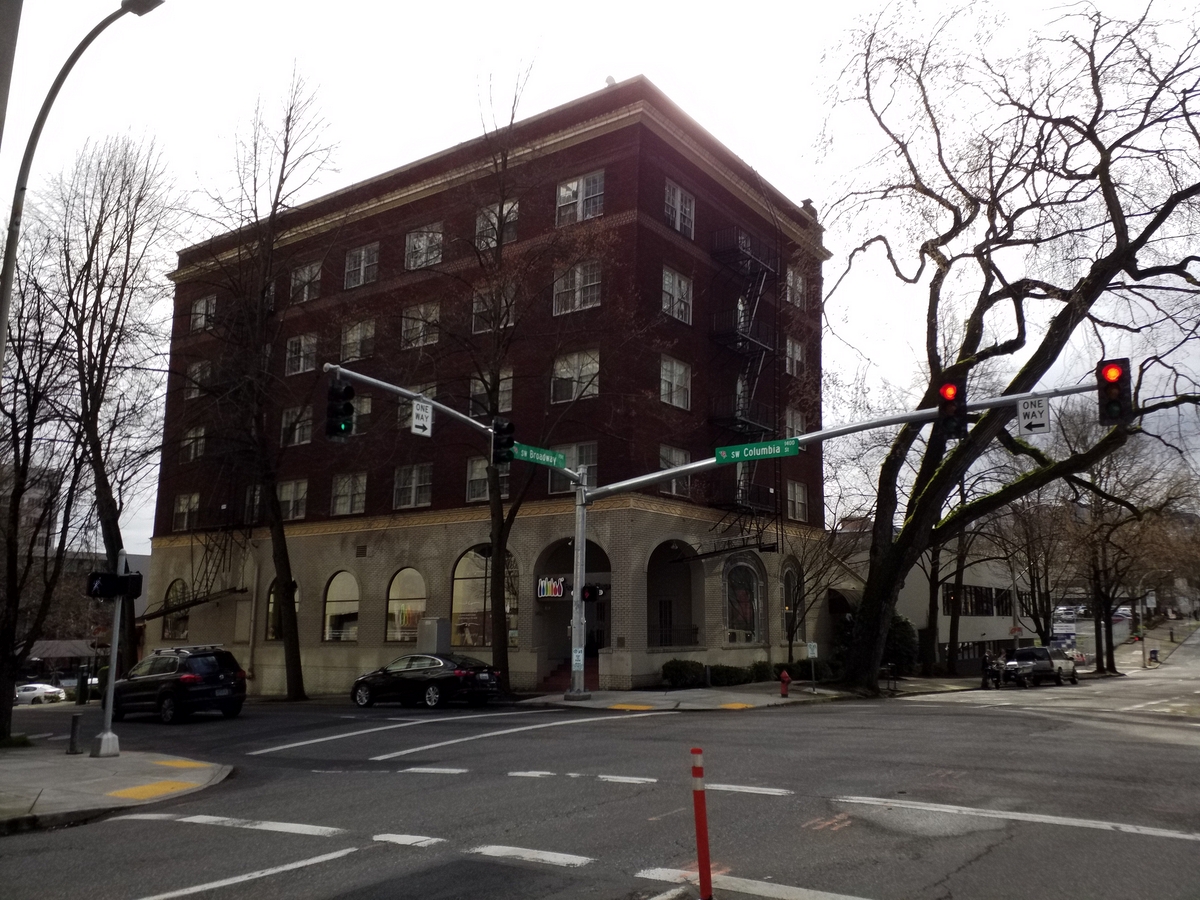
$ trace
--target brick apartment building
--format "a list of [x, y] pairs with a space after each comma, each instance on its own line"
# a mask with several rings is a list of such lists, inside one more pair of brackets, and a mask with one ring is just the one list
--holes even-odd
[[[357, 389], [354, 435], [339, 443], [323, 435], [326, 361], [414, 390], [471, 415], [497, 412], [514, 422], [518, 441], [565, 452], [568, 467], [586, 467], [589, 484], [607, 484], [713, 455], [714, 449], [819, 428], [821, 264], [828, 258], [814, 208], [786, 199], [640, 76], [288, 211], [266, 272], [266, 290], [248, 294], [229, 273], [244, 272], [249, 228], [180, 252], [151, 579], [148, 646], [215, 641], [229, 644], [252, 676], [251, 692], [281, 693], [284, 681], [269, 531], [262, 525], [261, 490], [227, 426], [232, 357], [252, 358], [271, 388], [260, 426], [272, 447], [294, 576], [306, 687], [313, 692], [346, 690], [355, 676], [411, 649], [421, 617], [448, 618], [453, 647], [485, 659], [490, 655], [488, 444], [475, 430], [435, 414], [431, 439], [411, 433], [411, 407], [393, 395]], [[587, 607], [587, 682], [589, 688], [622, 689], [658, 683], [662, 664], [673, 657], [737, 665], [781, 657], [785, 594], [798, 566], [791, 548], [822, 527], [822, 454], [816, 446], [791, 458], [722, 469], [599, 501], [590, 508], [586, 579], [604, 592]], [[524, 498], [507, 546], [509, 672], [514, 688], [542, 686], [568, 659], [574, 497], [565, 479], [547, 469], [515, 461], [502, 476], [501, 492]], [[259, 350], [230, 352], [229, 324], [245, 321], [250, 306], [267, 321], [269, 338]]]

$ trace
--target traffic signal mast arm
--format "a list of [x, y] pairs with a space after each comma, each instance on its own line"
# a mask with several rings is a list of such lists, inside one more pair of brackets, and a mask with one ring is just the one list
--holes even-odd
[[[623, 492], [632, 491], [677, 478], [709, 471], [723, 464], [714, 457], [628, 479], [624, 481], [585, 490], [587, 503]], [[822, 442], [833, 438], [893, 425], [937, 420], [940, 416], [940, 409], [936, 406], [804, 434], [790, 439], [800, 446]], [[1048, 399], [1082, 393], [1095, 393], [1095, 385], [1088, 384], [1044, 391], [999, 396], [968, 403], [967, 410], [974, 411], [1006, 406], [1016, 406], [1020, 401], [1042, 398]]]
[[[487, 436], [490, 444], [493, 428], [471, 417], [421, 394], [353, 371], [331, 363], [325, 363], [322, 370], [337, 379], [359, 383], [386, 392], [395, 394], [409, 400], [418, 400], [428, 404], [441, 413]], [[563, 475], [574, 484], [580, 483], [583, 475], [570, 469], [554, 466], [548, 466]]]

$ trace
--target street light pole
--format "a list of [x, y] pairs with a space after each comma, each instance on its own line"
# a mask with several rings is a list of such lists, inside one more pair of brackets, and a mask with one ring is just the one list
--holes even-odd
[[36, 119], [26, 146], [19, 171], [12, 205], [0, 279], [0, 382], [2, 377], [17, 251], [26, 189], [35, 151], [50, 110], [64, 82], [78, 60], [95, 39], [114, 22], [129, 12], [142, 16], [161, 5], [165, 0], [122, 0], [121, 7], [107, 16], [88, 33], [67, 59], [49, 90]]

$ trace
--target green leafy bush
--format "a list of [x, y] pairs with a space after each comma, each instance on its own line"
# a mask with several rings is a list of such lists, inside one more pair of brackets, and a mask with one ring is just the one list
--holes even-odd
[[752, 679], [750, 668], [733, 666], [713, 665], [710, 669], [711, 686], [729, 686], [749, 683]]
[[777, 678], [777, 674], [773, 672], [771, 664], [764, 660], [760, 660], [751, 664], [749, 669], [752, 682], [760, 682], [769, 681]]
[[662, 672], [663, 681], [673, 688], [682, 688], [703, 686], [705, 682], [705, 676], [704, 665], [697, 661], [673, 659], [663, 665]]

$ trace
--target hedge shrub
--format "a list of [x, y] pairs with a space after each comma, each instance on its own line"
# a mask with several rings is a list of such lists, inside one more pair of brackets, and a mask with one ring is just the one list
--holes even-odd
[[662, 670], [663, 681], [673, 688], [680, 688], [704, 686], [705, 682], [705, 674], [704, 665], [697, 661], [673, 659], [663, 665]]

